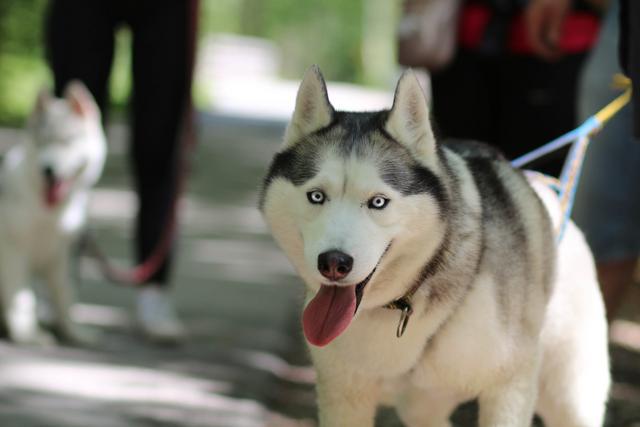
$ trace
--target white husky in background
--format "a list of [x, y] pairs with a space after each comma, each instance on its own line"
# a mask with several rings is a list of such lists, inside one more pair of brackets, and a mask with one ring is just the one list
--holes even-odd
[[24, 343], [39, 342], [45, 337], [38, 324], [35, 296], [31, 281], [37, 276], [47, 283], [56, 318], [57, 328], [65, 339], [78, 340], [78, 328], [71, 322], [70, 309], [75, 299], [69, 271], [70, 248], [86, 221], [89, 192], [100, 176], [106, 156], [106, 142], [102, 127], [99, 109], [87, 89], [80, 82], [72, 82], [66, 89], [63, 99], [52, 98], [47, 92], [41, 92], [29, 122], [27, 135], [24, 141], [12, 147], [6, 155], [0, 171], [0, 296], [3, 319], [9, 338], [16, 342]]
[[591, 254], [579, 229], [570, 223], [558, 248], [553, 234], [561, 216], [555, 195], [545, 187], [535, 188], [495, 150], [478, 142], [436, 142], [430, 125], [428, 108], [420, 86], [411, 71], [400, 79], [391, 110], [364, 113], [336, 112], [328, 100], [325, 84], [317, 68], [311, 68], [302, 82], [283, 149], [276, 155], [264, 183], [261, 207], [273, 234], [307, 284], [307, 303], [301, 320], [316, 371], [320, 425], [327, 427], [372, 427], [378, 403], [394, 404], [407, 426], [450, 426], [449, 416], [462, 401], [478, 398], [480, 427], [529, 426], [536, 411], [548, 427], [601, 427], [610, 383], [605, 315]]

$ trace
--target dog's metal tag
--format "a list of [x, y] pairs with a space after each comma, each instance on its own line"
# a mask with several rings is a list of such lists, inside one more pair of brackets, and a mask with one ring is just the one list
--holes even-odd
[[405, 331], [411, 316], [413, 312], [411, 305], [407, 302], [403, 300], [404, 303], [401, 309], [401, 315], [400, 320], [398, 324], [396, 334], [398, 338], [402, 337]]

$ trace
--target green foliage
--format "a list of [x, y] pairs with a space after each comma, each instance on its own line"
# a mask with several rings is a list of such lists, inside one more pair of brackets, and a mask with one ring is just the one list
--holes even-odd
[[48, 71], [41, 60], [24, 55], [15, 55], [3, 53], [0, 56], [0, 123], [16, 126], [21, 126], [24, 120], [28, 115], [32, 108], [40, 87], [47, 81]]
[[42, 60], [43, 54], [42, 42], [43, 38], [43, 23], [44, 11], [47, 2], [43, 0], [0, 0], [0, 123], [20, 125], [32, 107], [37, 92], [41, 86], [47, 82], [47, 71]]
[[200, 19], [199, 26], [201, 35], [209, 34], [213, 32], [236, 33], [241, 33], [241, 24], [240, 20], [241, 16], [242, 0], [201, 0], [200, 11]]
[[43, 24], [44, 12], [47, 2], [46, 0], [0, 0], [0, 51], [4, 53], [10, 53], [16, 55], [23, 55], [27, 53], [30, 55], [42, 55], [42, 44], [44, 28]]
[[[362, 74], [361, 46], [362, 42], [362, 1], [328, 0], [316, 1], [278, 0], [270, 0], [270, 13], [264, 15], [265, 35], [279, 43], [285, 54], [284, 73], [297, 79], [311, 63], [319, 63], [328, 79], [347, 81], [359, 81]], [[246, 3], [259, 2], [262, 0], [248, 0]]]
[[315, 63], [320, 65], [327, 78], [344, 81], [362, 81], [362, 63], [361, 52], [363, 27], [362, 10], [364, 0], [204, 0], [202, 18], [202, 26], [205, 31], [241, 33], [274, 40], [283, 52], [283, 73], [285, 77], [298, 78], [309, 65]]
[[128, 103], [132, 85], [132, 77], [131, 72], [132, 64], [131, 33], [128, 28], [122, 28], [116, 32], [115, 45], [115, 49], [112, 68], [109, 85], [110, 100], [110, 105], [117, 110], [125, 110]]
[[[201, 0], [200, 35], [218, 32], [245, 34], [273, 40], [282, 51], [283, 77], [298, 79], [310, 64], [319, 64], [328, 79], [371, 84], [383, 84], [393, 66], [392, 50], [394, 17], [389, 11], [395, 7], [386, 0]], [[46, 7], [50, 0], [0, 0], [0, 124], [18, 124], [28, 114], [37, 90], [51, 79], [44, 60], [44, 23]], [[122, 109], [128, 100], [131, 84], [130, 32], [124, 30], [117, 33], [113, 72], [110, 84], [112, 103]]]

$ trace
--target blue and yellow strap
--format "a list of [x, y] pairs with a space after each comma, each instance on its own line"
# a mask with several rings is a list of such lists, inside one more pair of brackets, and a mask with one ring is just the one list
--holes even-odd
[[563, 233], [570, 218], [576, 191], [582, 169], [585, 154], [591, 137], [597, 132], [631, 100], [631, 80], [617, 73], [613, 80], [613, 87], [620, 89], [625, 89], [623, 93], [595, 114], [587, 119], [577, 128], [540, 147], [535, 150], [512, 161], [512, 166], [519, 168], [560, 148], [572, 144], [571, 148], [564, 165], [559, 179], [536, 173], [527, 175], [531, 179], [541, 180], [558, 193], [563, 216], [556, 233], [558, 242], [562, 239]]

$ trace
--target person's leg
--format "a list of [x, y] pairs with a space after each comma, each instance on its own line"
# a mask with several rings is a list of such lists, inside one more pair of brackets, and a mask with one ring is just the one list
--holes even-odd
[[[640, 250], [640, 228], [636, 220], [640, 214], [640, 200], [636, 192], [636, 185], [640, 178], [640, 144], [631, 137], [632, 116], [630, 108], [626, 107], [604, 127], [600, 133], [594, 136], [586, 154], [581, 181], [576, 194], [573, 217], [575, 221], [584, 232], [596, 259], [599, 279], [609, 320], [613, 319], [633, 278]], [[584, 99], [585, 105], [605, 105], [616, 93], [610, 92], [594, 99]]]
[[431, 75], [432, 98], [434, 126], [437, 134], [442, 138], [469, 139], [495, 144], [497, 135], [496, 109], [497, 105], [497, 83], [495, 66], [496, 62], [495, 58], [484, 57], [464, 50], [460, 50], [451, 64], [444, 69]]
[[114, 43], [114, 27], [117, 21], [117, 17], [114, 11], [115, 7], [112, 0], [99, 0], [95, 1], [77, 0], [52, 0], [49, 5], [46, 27], [46, 43], [48, 60], [54, 76], [55, 92], [57, 96], [61, 96], [67, 84], [74, 79], [80, 80], [88, 87], [101, 109], [104, 112], [108, 102], [107, 85], [112, 62]]
[[[555, 62], [548, 62], [534, 57], [522, 55], [509, 55], [505, 57], [500, 72], [501, 86], [500, 90], [499, 135], [500, 144], [509, 160], [523, 155], [571, 130], [577, 126], [577, 93], [579, 76], [585, 56], [584, 54], [567, 55]], [[525, 167], [556, 176], [560, 173], [568, 148], [556, 152]]]
[[600, 284], [606, 309], [607, 319], [610, 322], [614, 320], [620, 306], [626, 293], [633, 281], [633, 276], [636, 270], [638, 258], [636, 257], [626, 259], [597, 262], [598, 279]]
[[[640, 180], [640, 143], [632, 138], [633, 118], [631, 108], [627, 106], [611, 119], [598, 134], [594, 136], [586, 154], [581, 181], [576, 194], [573, 217], [578, 226], [583, 230], [596, 258], [599, 279], [609, 320], [614, 318], [627, 290], [632, 283], [640, 249], [640, 228], [637, 222], [640, 212], [640, 199], [637, 195], [636, 185]], [[597, 46], [587, 64], [581, 83], [580, 116], [585, 119], [611, 101], [619, 93], [610, 88], [611, 75], [619, 71], [616, 48], [618, 41], [618, 3], [614, 2], [604, 21]]]
[[[177, 177], [184, 133], [190, 102], [192, 59], [192, 45], [194, 29], [191, 11], [195, 4], [193, 0], [168, 0], [163, 2], [138, 1], [129, 20], [133, 33], [133, 65], [134, 79], [132, 112], [133, 124], [132, 162], [139, 201], [139, 208], [136, 225], [137, 261], [142, 262], [152, 255], [163, 235], [169, 232], [170, 217], [174, 208], [177, 186]], [[143, 328], [153, 339], [176, 339], [182, 329], [168, 300], [160, 288], [168, 283], [171, 260], [171, 250], [158, 270], [149, 279], [149, 286], [141, 294], [139, 305], [139, 319]]]

